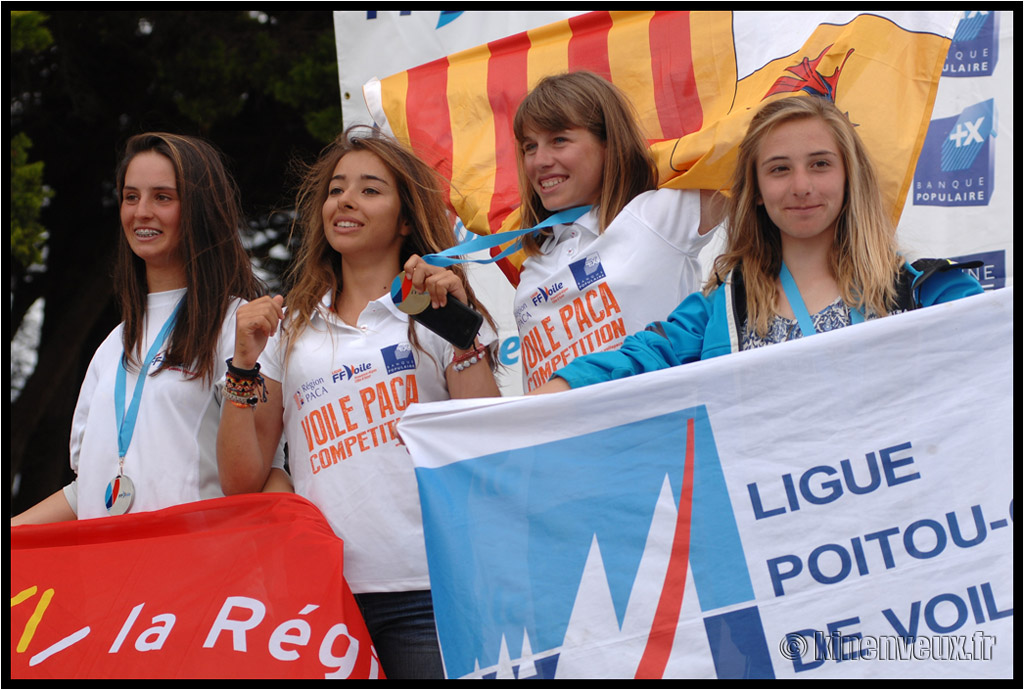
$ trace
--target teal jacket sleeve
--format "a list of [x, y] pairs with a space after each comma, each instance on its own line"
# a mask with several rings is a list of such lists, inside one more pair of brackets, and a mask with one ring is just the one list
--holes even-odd
[[573, 389], [579, 387], [672, 367], [701, 359], [708, 325], [713, 315], [713, 303], [698, 291], [687, 297], [669, 316], [667, 320], [651, 323], [645, 330], [628, 336], [618, 350], [591, 354], [576, 359], [553, 375], [563, 378]]
[[934, 273], [918, 289], [918, 301], [923, 307], [952, 301], [976, 294], [982, 294], [984, 290], [978, 280], [965, 270], [952, 268]]

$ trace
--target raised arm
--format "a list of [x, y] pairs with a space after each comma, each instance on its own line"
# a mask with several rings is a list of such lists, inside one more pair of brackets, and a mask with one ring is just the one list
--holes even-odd
[[[222, 408], [217, 444], [218, 467], [222, 489], [226, 495], [261, 491], [270, 477], [273, 458], [281, 437], [283, 422], [281, 383], [264, 377], [267, 399], [251, 406], [226, 400]], [[273, 298], [264, 297], [242, 306], [237, 310], [234, 354], [231, 365], [238, 370], [251, 371], [256, 368], [258, 358], [265, 348], [269, 339], [277, 330], [283, 317], [283, 297], [277, 296]]]
[[720, 192], [708, 190], [701, 190], [700, 213], [700, 221], [698, 231], [699, 235], [704, 235], [710, 231], [724, 220], [726, 208], [726, 197]]

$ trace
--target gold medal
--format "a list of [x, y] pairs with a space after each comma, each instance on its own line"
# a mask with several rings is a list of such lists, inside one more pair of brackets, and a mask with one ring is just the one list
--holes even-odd
[[391, 297], [399, 310], [409, 315], [415, 315], [421, 313], [431, 305], [431, 298], [429, 293], [417, 291], [412, 287], [412, 283], [402, 272], [396, 277], [392, 284]]

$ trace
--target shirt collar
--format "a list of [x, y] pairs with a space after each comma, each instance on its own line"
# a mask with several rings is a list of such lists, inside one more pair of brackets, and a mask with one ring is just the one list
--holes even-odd
[[[311, 321], [319, 318], [328, 323], [340, 326], [350, 326], [335, 316], [332, 308], [334, 292], [329, 290], [321, 300], [319, 309], [313, 311], [310, 317]], [[407, 314], [398, 309], [391, 298], [390, 293], [386, 293], [379, 298], [368, 303], [361, 315], [363, 314], [374, 305], [379, 303], [386, 311], [403, 322], [407, 322], [409, 318]]]
[[596, 205], [574, 222], [567, 224], [558, 224], [552, 227], [552, 233], [544, 241], [541, 246], [541, 252], [547, 253], [560, 243], [566, 239], [573, 230], [585, 232], [590, 234], [596, 237], [600, 235], [599, 229], [599, 223]]

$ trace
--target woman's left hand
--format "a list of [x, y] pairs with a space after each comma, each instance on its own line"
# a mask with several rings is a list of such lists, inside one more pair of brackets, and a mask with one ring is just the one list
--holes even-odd
[[445, 306], [448, 294], [466, 304], [468, 300], [465, 288], [459, 276], [449, 269], [429, 264], [417, 255], [412, 255], [403, 268], [413, 287], [420, 292], [430, 293], [432, 306], [434, 309]]

